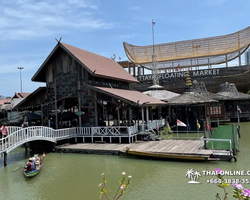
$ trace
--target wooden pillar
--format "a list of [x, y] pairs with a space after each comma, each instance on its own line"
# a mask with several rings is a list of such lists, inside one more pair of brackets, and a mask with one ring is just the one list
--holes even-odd
[[128, 61], [128, 71], [130, 75], [131, 73], [130, 63]]
[[97, 104], [97, 100], [96, 102], [97, 98], [97, 95], [95, 91], [94, 94], [95, 102], [94, 100], [95, 111], [94, 116], [95, 114], [95, 126], [98, 127], [99, 126], [98, 121], [99, 118], [98, 115], [97, 111], [98, 113]]
[[227, 54], [226, 55], [226, 67], [228, 67], [228, 63]]
[[135, 68], [135, 64], [133, 64], [133, 75], [134, 77], [136, 73], [135, 70], [136, 72]]
[[169, 118], [168, 122], [171, 123], [172, 122], [171, 115], [171, 106], [169, 106], [168, 109], [168, 114]]
[[106, 109], [107, 113], [108, 125], [109, 127], [110, 125], [110, 123], [108, 109], [108, 103], [107, 101]]
[[130, 115], [130, 106], [129, 104], [127, 108], [128, 116], [128, 123], [126, 124], [129, 124], [131, 120]]
[[144, 131], [145, 130], [144, 127], [144, 109], [145, 108], [141, 107], [142, 121], [142, 130]]
[[118, 104], [117, 109], [117, 114], [118, 116], [117, 115], [118, 126], [120, 126], [120, 106]]
[[147, 125], [149, 121], [149, 109], [150, 108], [146, 107], [146, 121]]
[[7, 165], [7, 153], [6, 152], [2, 153], [4, 154], [4, 167], [8, 166]]
[[43, 120], [44, 122], [43, 117], [43, 104], [41, 104], [41, 126], [43, 126]]
[[[78, 91], [78, 111], [80, 112], [81, 110], [81, 85], [80, 81], [78, 81], [77, 85], [78, 89], [77, 87]], [[80, 114], [79, 112], [78, 119], [78, 126], [81, 127], [82, 127], [82, 117], [81, 112]]]
[[239, 66], [241, 66], [241, 55], [239, 50]]

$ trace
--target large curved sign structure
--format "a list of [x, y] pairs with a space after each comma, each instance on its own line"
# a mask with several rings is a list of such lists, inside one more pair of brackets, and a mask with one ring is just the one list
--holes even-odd
[[[177, 67], [203, 66], [220, 64], [225, 63], [234, 59], [238, 57], [249, 47], [250, 43], [250, 26], [242, 30], [231, 34], [213, 37], [175, 42], [159, 44], [154, 45], [154, 50], [158, 64], [157, 65], [158, 69]], [[126, 54], [130, 61], [135, 63], [140, 64], [149, 69], [151, 69], [152, 65], [153, 45], [143, 46], [137, 46], [129, 44], [125, 42], [123, 43]]]

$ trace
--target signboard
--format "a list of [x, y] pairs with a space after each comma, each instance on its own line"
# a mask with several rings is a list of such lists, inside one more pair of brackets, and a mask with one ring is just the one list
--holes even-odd
[[[206, 78], [204, 77], [219, 76], [220, 74], [220, 69], [206, 69], [202, 70], [195, 70], [189, 71], [189, 74], [191, 78], [202, 78], [200, 77]], [[160, 81], [164, 80], [182, 78], [186, 78], [187, 76], [187, 71], [177, 71], [179, 72], [175, 72], [159, 73], [158, 75]], [[152, 74], [146, 74], [148, 75], [144, 75], [136, 76], [135, 78], [141, 82], [150, 81], [152, 81]]]
[[77, 115], [83, 115], [85, 113], [81, 111], [78, 111], [74, 113]]

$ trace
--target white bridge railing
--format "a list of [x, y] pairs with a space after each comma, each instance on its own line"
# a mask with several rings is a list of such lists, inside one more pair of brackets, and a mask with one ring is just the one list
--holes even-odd
[[147, 123], [147, 129], [149, 130], [158, 129], [165, 126], [166, 124], [165, 119], [162, 119], [158, 120], [154, 120], [150, 122]]
[[49, 141], [54, 142], [64, 139], [76, 137], [82, 137], [86, 136], [97, 137], [103, 137], [108, 136], [110, 137], [115, 136], [128, 137], [130, 138], [138, 133], [138, 126], [133, 126], [127, 127], [123, 126], [101, 127], [75, 127], [71, 128], [59, 129], [55, 130], [49, 127], [41, 126], [34, 126], [32, 127], [23, 128], [21, 127], [8, 127], [9, 131], [8, 136], [0, 139], [0, 153], [7, 152], [7, 153], [19, 146], [28, 142], [36, 140], [45, 140]]

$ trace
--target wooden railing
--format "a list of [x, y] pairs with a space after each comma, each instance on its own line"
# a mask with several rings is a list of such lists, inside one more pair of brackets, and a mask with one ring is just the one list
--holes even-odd
[[25, 143], [36, 140], [47, 140], [53, 142], [64, 139], [68, 138], [79, 137], [89, 136], [93, 137], [98, 136], [102, 137], [109, 136], [109, 137], [116, 136], [132, 137], [138, 133], [138, 126], [133, 126], [125, 127], [127, 126], [97, 127], [75, 127], [71, 128], [59, 129], [55, 130], [49, 127], [41, 126], [34, 126], [25, 128], [19, 127], [13, 127], [9, 127], [9, 133], [7, 137], [0, 139], [0, 153], [4, 152], [8, 152]]

